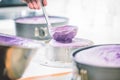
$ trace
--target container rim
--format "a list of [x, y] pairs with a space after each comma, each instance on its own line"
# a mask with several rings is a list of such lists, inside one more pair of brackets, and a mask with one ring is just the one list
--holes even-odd
[[[55, 24], [68, 23], [69, 19], [69, 18], [61, 16], [54, 16], [50, 15], [47, 17], [51, 18], [60, 19], [65, 19], [63, 21], [59, 22], [51, 22], [51, 24]], [[17, 22], [17, 20], [22, 19], [29, 18], [27, 19], [31, 18], [35, 18], [40, 17], [40, 18], [45, 16], [44, 15], [40, 15], [38, 16], [31, 16], [19, 17], [14, 19], [15, 23], [24, 24], [33, 24], [31, 23], [27, 23], [21, 22]], [[39, 24], [45, 25], [47, 23], [41, 23]]]
[[104, 44], [92, 45], [87, 47], [79, 48], [72, 52], [72, 58], [75, 63], [80, 64], [86, 65], [94, 67], [107, 68], [120, 68], [120, 66], [106, 66], [100, 65], [102, 66], [98, 65], [90, 64], [79, 62], [74, 58], [77, 53], [84, 50], [96, 47], [105, 46], [107, 46], [112, 45], [110, 46], [115, 45], [119, 45], [120, 46], [119, 42], [118, 44]]
[[[39, 41], [25, 38], [20, 37], [13, 35], [11, 35], [0, 33], [0, 46], [5, 46], [9, 47], [13, 46], [11, 47], [25, 48], [31, 49], [34, 48], [36, 49], [41, 47], [45, 45], [45, 44]], [[10, 42], [6, 40], [8, 40], [13, 40]], [[27, 45], [30, 43], [31, 43], [31, 45]], [[20, 43], [20, 44], [17, 43], [21, 42]], [[16, 42], [17, 41], [19, 42]], [[27, 42], [29, 43], [26, 43]], [[24, 46], [24, 44], [25, 44], [25, 45]], [[35, 44], [35, 45], [34, 46], [34, 44]]]

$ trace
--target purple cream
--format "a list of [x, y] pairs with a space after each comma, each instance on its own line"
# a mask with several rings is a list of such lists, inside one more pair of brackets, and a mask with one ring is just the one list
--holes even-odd
[[88, 46], [93, 45], [93, 42], [89, 40], [80, 38], [74, 38], [71, 43], [63, 43], [56, 41], [53, 39], [51, 40], [49, 44], [53, 46], [53, 47], [57, 47], [70, 48], [75, 48], [84, 47]]
[[[34, 17], [29, 17], [17, 19], [16, 22], [18, 23], [31, 24], [46, 24], [46, 21], [44, 17], [42, 16], [38, 17], [38, 16]], [[50, 17], [49, 19], [51, 23], [56, 23], [65, 22], [65, 19], [64, 18]]]
[[90, 48], [83, 50], [82, 50], [76, 54], [74, 58], [77, 62], [85, 64], [97, 66], [106, 67], [120, 67], [120, 45], [101, 45], [103, 46], [99, 46], [91, 48]]
[[57, 27], [52, 28], [53, 38], [55, 40], [62, 43], [71, 43], [73, 38], [74, 38], [77, 32], [77, 27], [68, 25], [65, 26]]
[[41, 46], [41, 43], [38, 41], [27, 39], [14, 36], [12, 36], [4, 34], [0, 34], [0, 43], [1, 45], [12, 46], [16, 46], [30, 48], [36, 48]]

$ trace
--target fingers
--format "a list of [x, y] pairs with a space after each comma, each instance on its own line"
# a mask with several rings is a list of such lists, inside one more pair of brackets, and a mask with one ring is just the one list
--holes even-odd
[[[41, 4], [40, 6], [40, 0], [25, 0], [23, 1], [27, 2], [28, 7], [31, 9], [40, 9]], [[43, 3], [45, 7], [47, 5], [47, 1], [45, 0], [43, 0]]]
[[47, 5], [47, 1], [45, 0], [43, 0], [44, 7], [45, 6]]
[[33, 9], [40, 9], [40, 1], [38, 0], [31, 0], [31, 2], [33, 5]]
[[40, 9], [40, 6], [38, 0], [26, 0], [27, 3], [29, 8], [32, 9]]
[[27, 4], [30, 9], [33, 9], [34, 7], [31, 1], [32, 0], [26, 0]]

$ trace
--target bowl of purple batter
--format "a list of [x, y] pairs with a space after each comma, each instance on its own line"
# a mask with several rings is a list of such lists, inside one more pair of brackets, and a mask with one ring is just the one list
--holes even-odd
[[6, 75], [7, 76], [11, 79], [9, 80], [16, 80], [21, 77], [24, 71], [34, 55], [35, 55], [38, 50], [41, 49], [42, 51], [42, 46], [43, 44], [39, 41], [28, 39], [15, 36], [11, 35], [4, 34], [0, 33], [0, 65], [1, 63], [0, 70], [0, 80], [8, 80], [10, 79], [6, 79]]
[[[84, 80], [84, 79], [87, 80], [120, 80], [120, 75], [119, 77], [120, 73], [120, 44], [103, 44], [101, 45], [96, 45], [80, 49], [77, 50], [73, 52], [73, 56], [74, 66], [73, 71], [74, 69], [74, 75], [73, 73], [74, 77], [73, 78], [79, 74], [80, 76], [81, 74], [81, 79]], [[83, 75], [85, 76], [82, 76]]]
[[[16, 29], [16, 35], [22, 37], [31, 39], [40, 40], [49, 40], [51, 38], [48, 32], [47, 28], [47, 24], [44, 16], [34, 16], [30, 17], [23, 17], [15, 19]], [[49, 16], [49, 20], [52, 26], [52, 27], [56, 27], [66, 25], [68, 22], [68, 18], [59, 16]], [[37, 37], [36, 35], [37, 32]]]

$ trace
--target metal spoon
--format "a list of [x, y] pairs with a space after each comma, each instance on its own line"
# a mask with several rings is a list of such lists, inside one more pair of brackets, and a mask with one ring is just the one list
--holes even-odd
[[47, 24], [47, 26], [45, 27], [40, 28], [36, 27], [35, 30], [35, 37], [41, 38], [44, 39], [51, 39], [52, 38], [51, 33], [51, 28], [52, 26], [49, 20], [49, 18], [44, 5], [43, 2], [43, 0], [40, 0], [40, 4], [43, 14], [44, 17]]
[[46, 24], [47, 22], [47, 27], [46, 28], [48, 29], [46, 30], [49, 36], [51, 37], [51, 29], [52, 25], [51, 24], [47, 13], [43, 3], [43, 0], [40, 0], [40, 3], [43, 14], [45, 18]]

